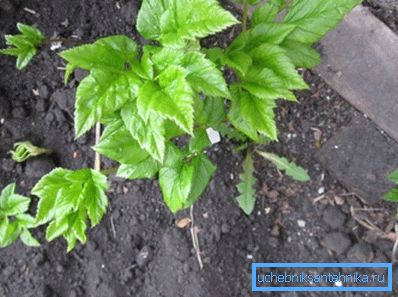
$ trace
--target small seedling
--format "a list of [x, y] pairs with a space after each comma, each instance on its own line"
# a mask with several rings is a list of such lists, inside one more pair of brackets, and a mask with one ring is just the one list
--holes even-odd
[[40, 245], [38, 241], [32, 236], [29, 230], [30, 228], [34, 227], [34, 223], [35, 219], [27, 213], [30, 203], [30, 198], [19, 195], [15, 193], [15, 184], [9, 184], [2, 192], [0, 196], [0, 248], [7, 247], [20, 238], [23, 243], [29, 246], [36, 247]]
[[[206, 155], [212, 144], [207, 134], [209, 128], [237, 142], [240, 150], [248, 152], [240, 178], [238, 204], [248, 215], [253, 211], [255, 199], [252, 152], [268, 142], [278, 140], [275, 112], [278, 99], [297, 101], [294, 91], [309, 88], [296, 68], [312, 68], [320, 62], [320, 55], [312, 46], [339, 23], [342, 19], [361, 0], [296, 0], [292, 1], [272, 0], [255, 8], [250, 23], [248, 17], [248, 7], [261, 1], [243, 0], [242, 31], [227, 48], [201, 48], [200, 39], [220, 32], [240, 22], [215, 0], [181, 0], [171, 1], [143, 0], [137, 19], [137, 31], [152, 43], [141, 46], [129, 37], [120, 35], [105, 37], [94, 42], [63, 51], [59, 54], [66, 62], [65, 83], [77, 67], [90, 72], [80, 83], [76, 92], [75, 115], [75, 135], [79, 137], [91, 130], [98, 122], [106, 126], [94, 151], [120, 163], [116, 174], [127, 179], [158, 177], [165, 203], [173, 213], [192, 206], [202, 194], [217, 168]], [[106, 176], [95, 170], [85, 169], [78, 171], [56, 169], [39, 181], [32, 193], [40, 198], [36, 224], [49, 224], [46, 235], [47, 241], [62, 236], [68, 241], [68, 250], [72, 249], [77, 241], [86, 242], [87, 221], [97, 225], [105, 213], [108, 202], [105, 193], [107, 187]], [[42, 34], [35, 29], [18, 25], [22, 35], [8, 36], [7, 43], [16, 47], [0, 51], [0, 53], [18, 56], [17, 68], [23, 68], [35, 53], [37, 46], [43, 42]], [[283, 158], [268, 153], [259, 153], [292, 177], [301, 181], [309, 180], [306, 172]], [[226, 81], [223, 70], [233, 74], [234, 79]], [[176, 138], [189, 138], [187, 145], [180, 145]]]
[[5, 49], [0, 49], [0, 54], [8, 55], [17, 57], [16, 67], [20, 70], [26, 67], [31, 60], [37, 53], [37, 48], [43, 43], [45, 39], [43, 35], [39, 30], [34, 27], [24, 24], [18, 22], [17, 27], [21, 34], [13, 35], [5, 35], [6, 43], [9, 47]]
[[[390, 180], [397, 185], [397, 188], [395, 188], [391, 190], [383, 196], [384, 200], [392, 202], [398, 203], [398, 170], [395, 170], [388, 176], [389, 180]], [[398, 210], [397, 212], [397, 219], [398, 217]]]
[[18, 142], [14, 144], [14, 150], [10, 151], [11, 157], [14, 161], [19, 162], [23, 162], [32, 157], [34, 157], [45, 154], [51, 154], [52, 151], [48, 149], [42, 148], [35, 146], [30, 142], [28, 141], [24, 141], [26, 142]]

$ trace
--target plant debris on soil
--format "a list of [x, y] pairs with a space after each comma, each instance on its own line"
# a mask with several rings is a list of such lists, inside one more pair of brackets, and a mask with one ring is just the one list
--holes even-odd
[[[35, 234], [43, 243], [39, 249], [28, 248], [19, 243], [0, 251], [0, 296], [65, 297], [88, 296], [99, 297], [128, 296], [147, 297], [162, 296], [166, 297], [251, 296], [251, 262], [390, 262], [393, 241], [382, 237], [378, 231], [365, 228], [352, 214], [352, 209], [366, 208], [360, 197], [348, 191], [316, 162], [315, 155], [325, 142], [339, 129], [347, 125], [356, 116], [362, 116], [309, 70], [302, 73], [312, 89], [298, 93], [299, 103], [281, 103], [278, 108], [279, 142], [269, 145], [266, 150], [290, 158], [310, 171], [311, 182], [300, 184], [284, 176], [264, 160], [257, 157], [255, 166], [258, 179], [256, 208], [252, 215], [246, 216], [238, 207], [234, 199], [243, 155], [233, 150], [233, 144], [224, 140], [210, 151], [210, 157], [218, 166], [217, 172], [194, 211], [204, 269], [199, 268], [187, 221], [181, 226], [176, 226], [189, 216], [189, 210], [173, 216], [163, 203], [157, 182], [153, 180], [126, 181], [111, 177], [110, 206], [103, 223], [89, 232], [89, 243], [67, 254], [64, 240], [44, 244], [44, 229]], [[63, 63], [55, 51], [45, 47], [24, 72], [15, 71], [13, 58], [1, 57], [0, 98], [0, 189], [15, 180], [19, 193], [27, 194], [40, 177], [58, 166], [74, 169], [93, 166], [94, 154], [90, 147], [94, 142], [93, 133], [74, 140], [73, 119], [74, 91], [85, 72], [77, 71], [68, 86], [63, 86]], [[0, 35], [16, 32], [15, 23], [20, 22], [37, 25], [48, 36], [59, 36], [91, 42], [100, 37], [116, 34], [126, 34], [141, 43], [145, 42], [135, 31], [135, 21], [140, 1], [58, 0], [0, 0]], [[8, 153], [14, 142], [25, 140], [54, 151], [52, 155], [39, 157], [20, 164], [13, 162]], [[374, 208], [361, 214], [381, 230], [389, 232], [393, 229], [394, 209], [390, 204], [380, 201]], [[263, 293], [262, 296], [375, 296], [371, 293]], [[225, 45], [233, 31], [206, 40], [207, 45], [215, 42]], [[391, 26], [397, 25], [397, 15], [393, 14]], [[111, 162], [103, 158], [103, 167], [109, 167]], [[392, 282], [398, 283], [397, 272]], [[6, 46], [2, 37], [0, 47]], [[382, 6], [373, 9], [384, 11]], [[376, 296], [393, 296], [381, 293]]]

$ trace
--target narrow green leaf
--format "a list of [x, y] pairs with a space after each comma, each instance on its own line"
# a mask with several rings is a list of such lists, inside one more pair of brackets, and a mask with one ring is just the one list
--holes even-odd
[[259, 154], [266, 159], [270, 161], [280, 170], [285, 171], [286, 174], [292, 178], [297, 181], [304, 182], [306, 182], [310, 180], [310, 176], [308, 174], [306, 170], [299, 166], [298, 166], [293, 162], [288, 161], [286, 158], [277, 156], [275, 154], [258, 151]]
[[237, 187], [238, 191], [240, 195], [236, 198], [239, 206], [247, 215], [251, 214], [254, 208], [256, 199], [254, 186], [256, 181], [253, 175], [254, 171], [253, 159], [251, 153], [248, 153], [243, 163], [243, 172], [239, 175], [240, 181]]

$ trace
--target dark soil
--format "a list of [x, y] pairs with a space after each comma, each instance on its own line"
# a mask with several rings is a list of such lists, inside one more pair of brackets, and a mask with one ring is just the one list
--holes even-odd
[[[304, 74], [312, 90], [299, 93], [299, 104], [280, 103], [278, 114], [281, 141], [263, 149], [289, 157], [308, 169], [312, 179], [310, 183], [300, 184], [280, 175], [274, 168], [260, 158], [256, 160], [258, 198], [255, 211], [251, 216], [243, 215], [234, 200], [243, 155], [233, 151], [233, 144], [225, 140], [210, 151], [211, 158], [218, 166], [218, 171], [195, 209], [204, 266], [204, 271], [199, 270], [188, 229], [180, 229], [175, 226], [175, 219], [190, 216], [186, 211], [174, 216], [165, 207], [156, 181], [123, 181], [112, 177], [110, 194], [111, 206], [102, 224], [89, 232], [89, 243], [66, 255], [65, 242], [43, 243], [39, 249], [27, 248], [19, 243], [0, 251], [0, 296], [21, 297], [83, 296], [92, 297], [134, 296], [141, 297], [219, 297], [223, 296], [240, 297], [251, 296], [251, 262], [390, 262], [393, 242], [381, 239], [357, 224], [350, 214], [350, 207], [363, 207], [361, 199], [350, 194], [315, 161], [315, 155], [324, 142], [354, 117], [361, 115], [330, 89], [321, 79], [310, 72]], [[75, 168], [92, 166], [94, 155], [90, 147], [93, 143], [93, 135], [85, 136], [75, 141], [73, 131], [73, 91], [83, 73], [76, 73], [75, 78], [68, 86], [63, 86], [63, 63], [56, 53], [47, 49], [37, 56], [27, 70], [20, 72], [15, 70], [13, 58], [0, 57], [1, 76], [0, 81], [0, 188], [16, 180], [19, 192], [27, 194], [35, 182], [44, 174], [56, 166]], [[35, 24], [49, 36], [75, 37], [87, 41], [92, 41], [99, 37], [114, 34], [126, 34], [142, 42], [134, 27], [139, 2], [123, 0], [118, 2], [93, 0], [81, 1], [0, 0], [0, 35], [15, 32], [16, 21]], [[35, 144], [52, 149], [55, 153], [49, 157], [33, 159], [21, 165], [13, 163], [7, 153], [17, 140], [30, 140]], [[348, 293], [262, 293], [266, 296], [393, 296], [392, 294]], [[374, 222], [385, 230], [395, 215], [386, 202], [379, 205], [385, 209], [371, 214]], [[208, 42], [223, 44], [232, 32]], [[44, 241], [43, 230], [38, 230], [35, 235]], [[34, 10], [34, 15], [23, 8]], [[108, 166], [109, 161], [104, 160], [104, 167]]]

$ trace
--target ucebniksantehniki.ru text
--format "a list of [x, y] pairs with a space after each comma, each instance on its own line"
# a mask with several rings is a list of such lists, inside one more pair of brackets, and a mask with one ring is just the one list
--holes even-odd
[[279, 284], [286, 284], [288, 283], [294, 286], [300, 284], [322, 284], [329, 285], [327, 284], [340, 285], [349, 283], [354, 284], [368, 284], [372, 283], [378, 285], [385, 283], [387, 281], [384, 274], [373, 273], [369, 274], [365, 274], [357, 272], [349, 273], [340, 273], [308, 274], [304, 272], [298, 273], [273, 273], [271, 272], [266, 274], [257, 273], [257, 283], [260, 284]]

